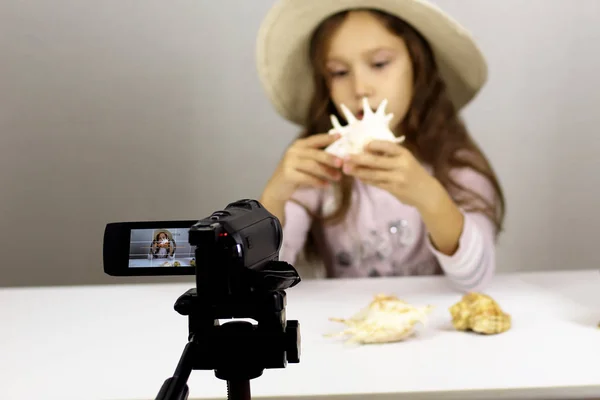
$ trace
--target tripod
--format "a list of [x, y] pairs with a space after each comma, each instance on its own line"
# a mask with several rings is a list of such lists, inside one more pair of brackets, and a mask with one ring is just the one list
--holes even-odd
[[[300, 334], [298, 321], [292, 320], [286, 322], [286, 293], [282, 290], [277, 290], [262, 292], [251, 292], [242, 296], [228, 296], [222, 301], [215, 304], [200, 300], [195, 289], [189, 289], [175, 302], [175, 310], [189, 319], [189, 337], [173, 376], [165, 380], [155, 400], [187, 400], [189, 393], [187, 382], [192, 370], [215, 370], [215, 377], [227, 381], [228, 400], [251, 400], [250, 380], [261, 376], [265, 368], [285, 368], [288, 363], [298, 363], [300, 352]], [[243, 321], [232, 321], [220, 325], [218, 320], [226, 318], [250, 318], [258, 321], [257, 325]]]

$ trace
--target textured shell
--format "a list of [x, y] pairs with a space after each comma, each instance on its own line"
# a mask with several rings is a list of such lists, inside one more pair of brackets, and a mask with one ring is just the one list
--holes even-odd
[[389, 124], [394, 114], [385, 114], [385, 109], [387, 105], [387, 100], [382, 101], [377, 110], [373, 112], [366, 98], [363, 98], [363, 104], [364, 116], [361, 120], [357, 119], [345, 105], [341, 105], [342, 111], [349, 125], [341, 126], [336, 116], [332, 115], [331, 120], [333, 127], [329, 132], [331, 134], [341, 133], [341, 138], [336, 141], [325, 149], [326, 152], [333, 154], [341, 158], [349, 154], [354, 154], [361, 153], [366, 145], [373, 140], [387, 140], [399, 143], [403, 141], [404, 137], [397, 138], [389, 128]]
[[479, 293], [468, 293], [458, 302], [449, 308], [450, 313], [452, 317], [452, 323], [455, 329], [463, 331], [469, 330], [481, 334], [496, 334], [508, 331], [511, 327], [511, 316], [503, 311], [499, 305], [490, 296]]
[[414, 307], [394, 296], [384, 295], [376, 295], [373, 301], [366, 307], [348, 319], [330, 318], [331, 321], [347, 324], [348, 328], [338, 333], [326, 335], [328, 337], [351, 336], [346, 343], [365, 344], [387, 343], [402, 341], [415, 334], [415, 327], [417, 323], [425, 324], [427, 315], [432, 311], [432, 306]]

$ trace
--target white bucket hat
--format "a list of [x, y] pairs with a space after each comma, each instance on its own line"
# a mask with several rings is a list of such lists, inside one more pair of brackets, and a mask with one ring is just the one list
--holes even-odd
[[358, 8], [366, 8], [377, 9], [399, 17], [418, 31], [429, 43], [435, 56], [439, 71], [446, 84], [450, 98], [458, 111], [472, 100], [487, 80], [487, 66], [483, 55], [469, 32], [443, 11], [424, 0], [278, 0], [267, 14], [260, 27], [257, 38], [256, 61], [259, 78], [270, 100], [278, 113], [291, 122], [303, 125], [314, 90], [309, 52], [310, 40], [315, 29], [327, 18], [341, 11]]

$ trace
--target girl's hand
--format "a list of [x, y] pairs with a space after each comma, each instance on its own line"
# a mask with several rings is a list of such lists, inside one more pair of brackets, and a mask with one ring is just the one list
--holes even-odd
[[338, 181], [341, 177], [341, 172], [342, 160], [324, 151], [323, 148], [331, 144], [341, 136], [334, 134], [316, 134], [296, 141], [289, 147], [268, 184], [262, 196], [273, 199], [288, 200], [299, 187], [314, 187], [321, 188], [326, 186], [332, 181]]
[[367, 145], [363, 154], [351, 155], [345, 160], [343, 169], [344, 173], [355, 177], [365, 183], [386, 190], [405, 204], [410, 205], [422, 210], [434, 207], [438, 197], [440, 185], [438, 181], [428, 173], [408, 149], [393, 142], [374, 140]]

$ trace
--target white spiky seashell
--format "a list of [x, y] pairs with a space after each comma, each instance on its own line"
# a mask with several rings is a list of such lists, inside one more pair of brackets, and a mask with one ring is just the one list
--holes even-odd
[[416, 333], [415, 328], [418, 323], [425, 325], [428, 315], [433, 310], [433, 306], [429, 305], [417, 307], [411, 305], [395, 296], [378, 294], [369, 305], [348, 319], [330, 318], [331, 321], [344, 323], [348, 328], [338, 333], [324, 335], [328, 337], [350, 336], [346, 344], [377, 344], [397, 342], [405, 340]]
[[393, 114], [385, 114], [385, 109], [387, 105], [387, 100], [382, 101], [375, 112], [373, 112], [366, 98], [363, 98], [363, 106], [364, 114], [362, 120], [357, 119], [347, 107], [343, 104], [340, 106], [348, 124], [342, 127], [335, 115], [331, 115], [331, 120], [333, 127], [328, 134], [341, 134], [340, 138], [325, 149], [325, 151], [338, 157], [342, 158], [349, 154], [356, 154], [361, 153], [366, 145], [373, 140], [388, 140], [396, 143], [400, 143], [404, 141], [404, 136], [397, 138], [389, 128], [389, 124], [393, 117]]

